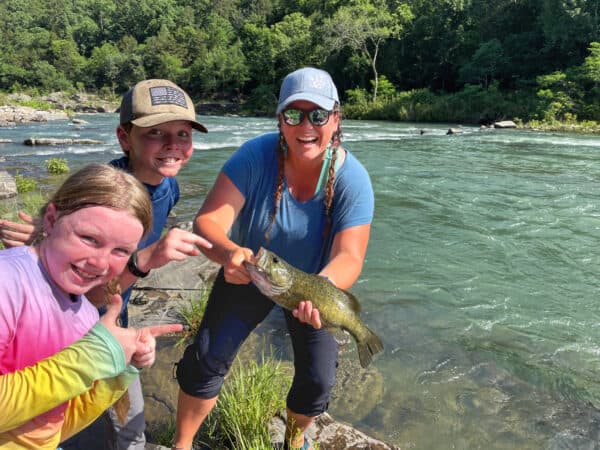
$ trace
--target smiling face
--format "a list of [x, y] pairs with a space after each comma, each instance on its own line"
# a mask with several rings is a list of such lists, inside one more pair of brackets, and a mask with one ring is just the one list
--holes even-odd
[[68, 294], [80, 295], [99, 285], [105, 284], [123, 271], [130, 255], [136, 249], [144, 231], [140, 221], [127, 212], [100, 206], [93, 206], [81, 209], [67, 215], [61, 216], [50, 202], [43, 219], [43, 227], [47, 235], [40, 244], [38, 251], [43, 265], [50, 277], [62, 291]]
[[190, 121], [172, 121], [150, 127], [144, 128], [133, 125], [129, 134], [123, 126], [117, 127], [117, 135], [124, 152], [129, 155], [131, 172], [141, 181], [155, 186], [160, 183], [164, 177], [174, 177], [189, 160], [193, 154], [192, 127]]
[[[321, 126], [314, 126], [305, 116], [301, 123], [297, 125], [287, 125], [280, 114], [279, 116], [279, 124], [288, 146], [288, 150], [291, 154], [290, 156], [299, 160], [313, 161], [316, 160], [321, 161], [323, 152], [325, 151], [333, 135], [339, 127], [339, 112], [332, 112], [326, 124]], [[286, 108], [294, 108], [307, 111], [320, 107], [312, 102], [304, 101], [296, 101], [286, 106]]]

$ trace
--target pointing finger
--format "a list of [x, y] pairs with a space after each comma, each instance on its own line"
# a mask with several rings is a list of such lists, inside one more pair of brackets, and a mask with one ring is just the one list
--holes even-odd
[[175, 333], [179, 332], [183, 330], [183, 325], [179, 324], [166, 324], [162, 325], [158, 325], [147, 327], [144, 330], [150, 334], [155, 337], [171, 333]]

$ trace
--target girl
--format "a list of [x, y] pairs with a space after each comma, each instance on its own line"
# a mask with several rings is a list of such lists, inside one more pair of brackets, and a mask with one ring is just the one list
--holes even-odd
[[85, 427], [121, 396], [137, 373], [137, 368], [149, 367], [155, 359], [155, 335], [181, 330], [181, 325], [167, 325], [139, 330], [118, 328], [115, 323], [122, 303], [118, 295], [113, 296], [108, 314], [98, 323], [98, 311], [83, 294], [96, 286], [105, 285], [120, 274], [143, 235], [151, 228], [152, 220], [151, 204], [145, 188], [132, 176], [109, 165], [91, 164], [70, 176], [41, 211], [41, 226], [31, 246], [22, 246], [0, 251], [0, 409], [0, 448], [56, 448], [60, 442]]

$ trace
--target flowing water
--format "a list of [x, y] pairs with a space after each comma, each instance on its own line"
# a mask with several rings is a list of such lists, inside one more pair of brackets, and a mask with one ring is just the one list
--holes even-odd
[[[597, 301], [600, 266], [600, 136], [559, 134], [512, 130], [483, 130], [465, 127], [460, 135], [446, 136], [447, 125], [344, 121], [345, 145], [363, 162], [372, 177], [377, 207], [364, 271], [352, 290], [362, 302], [364, 320], [383, 338], [386, 349], [373, 363], [384, 376], [385, 396], [364, 418], [332, 405], [332, 415], [405, 449], [589, 449], [600, 448], [600, 311]], [[67, 159], [72, 170], [91, 161], [106, 161], [121, 154], [114, 133], [116, 114], [84, 116], [91, 124], [78, 127], [63, 121], [0, 129], [0, 139], [12, 139], [18, 144], [0, 144], [0, 168], [19, 168], [23, 175], [39, 176], [45, 172], [44, 160], [54, 156]], [[276, 128], [274, 119], [207, 117], [202, 120], [211, 132], [195, 135], [195, 154], [181, 174], [182, 200], [175, 211], [182, 220], [191, 220], [225, 159], [247, 138]], [[28, 137], [79, 137], [105, 140], [105, 146], [27, 147], [18, 143]]]

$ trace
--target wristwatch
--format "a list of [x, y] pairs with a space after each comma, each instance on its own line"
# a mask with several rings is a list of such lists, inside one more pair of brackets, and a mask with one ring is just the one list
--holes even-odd
[[131, 255], [127, 263], [127, 268], [131, 273], [137, 277], [144, 278], [150, 273], [150, 271], [144, 272], [139, 269], [137, 265], [137, 251], [134, 251]]

